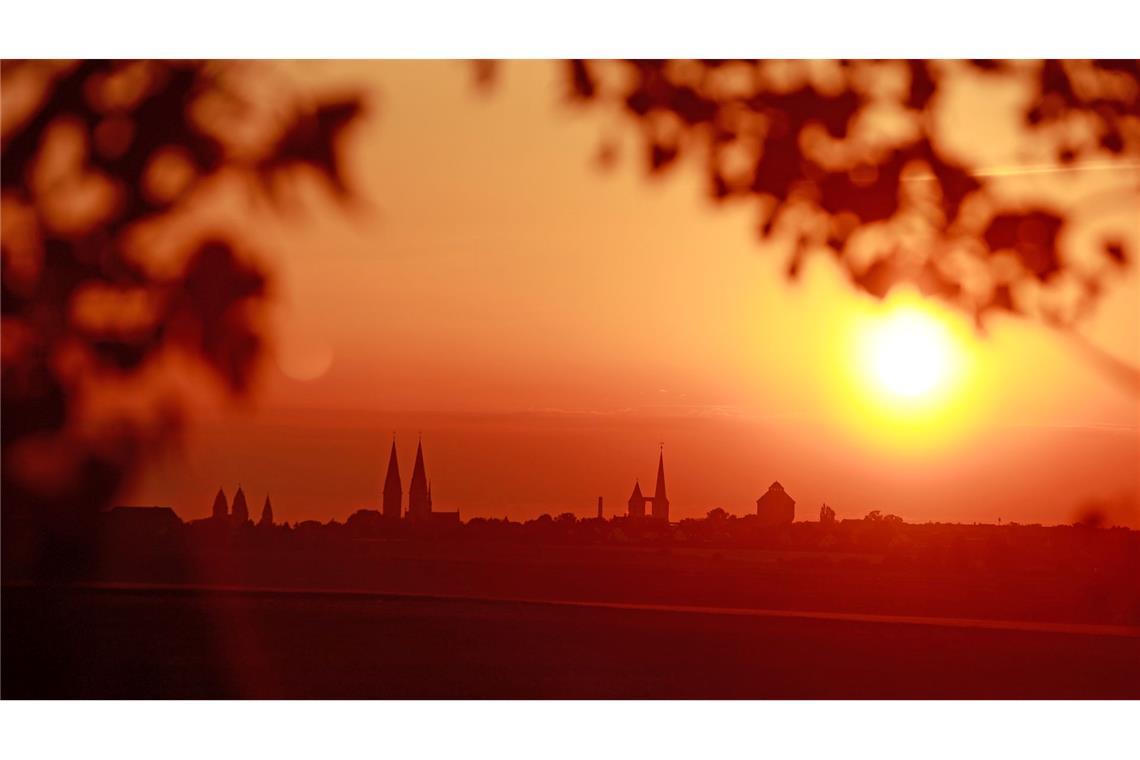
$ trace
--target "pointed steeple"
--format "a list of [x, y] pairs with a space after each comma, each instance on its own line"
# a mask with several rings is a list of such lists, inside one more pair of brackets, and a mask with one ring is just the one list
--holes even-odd
[[422, 447], [422, 440], [417, 443], [417, 450], [413, 468], [413, 472], [411, 482], [411, 488], [414, 489], [418, 486], [423, 488], [426, 493], [427, 480]]
[[659, 463], [657, 472], [654, 499], [667, 499], [665, 480], [663, 461], [663, 445], [659, 454]]
[[399, 473], [395, 434], [393, 438], [383, 492], [382, 511], [385, 517], [400, 518], [402, 510], [402, 486]]
[[239, 485], [233, 501], [231, 516], [234, 522], [240, 524], [246, 523], [249, 519], [248, 509], [245, 496], [243, 490]]
[[409, 499], [408, 516], [413, 519], [425, 517], [431, 513], [431, 506], [421, 440], [418, 444], [409, 490]]
[[663, 443], [659, 455], [659, 461], [654, 494], [651, 500], [652, 504], [651, 510], [653, 518], [663, 520], [668, 522], [669, 518], [669, 501], [667, 497], [666, 490], [663, 460]]
[[229, 511], [227, 500], [223, 489], [219, 488], [212, 507], [212, 517], [217, 520], [224, 520], [228, 517]]
[[273, 511], [269, 495], [267, 493], [266, 497], [258, 524], [259, 527], [272, 527], [274, 523]]

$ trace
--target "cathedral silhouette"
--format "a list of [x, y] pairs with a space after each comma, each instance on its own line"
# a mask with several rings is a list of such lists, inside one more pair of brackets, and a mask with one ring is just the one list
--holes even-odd
[[399, 468], [395, 435], [392, 444], [382, 496], [382, 513], [386, 518], [397, 519], [404, 517], [410, 521], [442, 520], [456, 522], [460, 520], [460, 511], [442, 512], [433, 511], [431, 484], [427, 477], [421, 438], [418, 443], [408, 495], [408, 506], [406, 515], [403, 510], [403, 494]]

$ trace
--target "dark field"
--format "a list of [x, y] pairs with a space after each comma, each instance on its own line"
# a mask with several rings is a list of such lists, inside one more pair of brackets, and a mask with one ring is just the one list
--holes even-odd
[[541, 603], [354, 594], [164, 590], [42, 589], [9, 586], [3, 590], [3, 697], [219, 698], [1140, 698], [1140, 637], [1009, 630], [938, 625], [742, 616], [703, 612], [674, 612]]

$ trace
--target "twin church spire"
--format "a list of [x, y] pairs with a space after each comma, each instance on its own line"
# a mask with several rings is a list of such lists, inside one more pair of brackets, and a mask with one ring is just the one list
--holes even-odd
[[[414, 520], [428, 518], [432, 515], [432, 501], [430, 481], [427, 479], [421, 439], [418, 443], [408, 495], [408, 503], [407, 518]], [[386, 517], [398, 518], [402, 516], [402, 487], [399, 470], [395, 438], [393, 439], [383, 493], [382, 513]]]
[[[211, 512], [211, 518], [216, 524], [227, 523], [242, 526], [252, 522], [244, 492], [239, 484], [231, 507], [223, 489], [219, 488], [214, 500]], [[257, 524], [260, 527], [274, 527], [273, 509], [268, 493], [265, 500], [260, 519]]]
[[432, 510], [430, 484], [426, 475], [421, 440], [418, 444], [409, 490], [408, 519], [418, 519], [430, 517]]
[[397, 519], [402, 516], [402, 486], [399, 471], [395, 437], [394, 435], [390, 455], [383, 491], [382, 512], [385, 517]]

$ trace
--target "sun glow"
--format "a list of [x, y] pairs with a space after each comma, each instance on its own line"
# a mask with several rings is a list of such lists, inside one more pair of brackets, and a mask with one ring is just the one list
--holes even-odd
[[977, 416], [977, 389], [972, 387], [972, 332], [968, 323], [916, 294], [898, 292], [884, 302], [871, 305], [847, 324], [848, 380], [840, 394], [845, 414], [862, 440], [869, 437], [893, 450], [917, 453], [939, 449], [961, 437]]
[[876, 382], [888, 393], [912, 399], [928, 395], [949, 378], [952, 347], [946, 328], [933, 316], [913, 308], [897, 309], [885, 317], [880, 325], [868, 337], [868, 364]]

